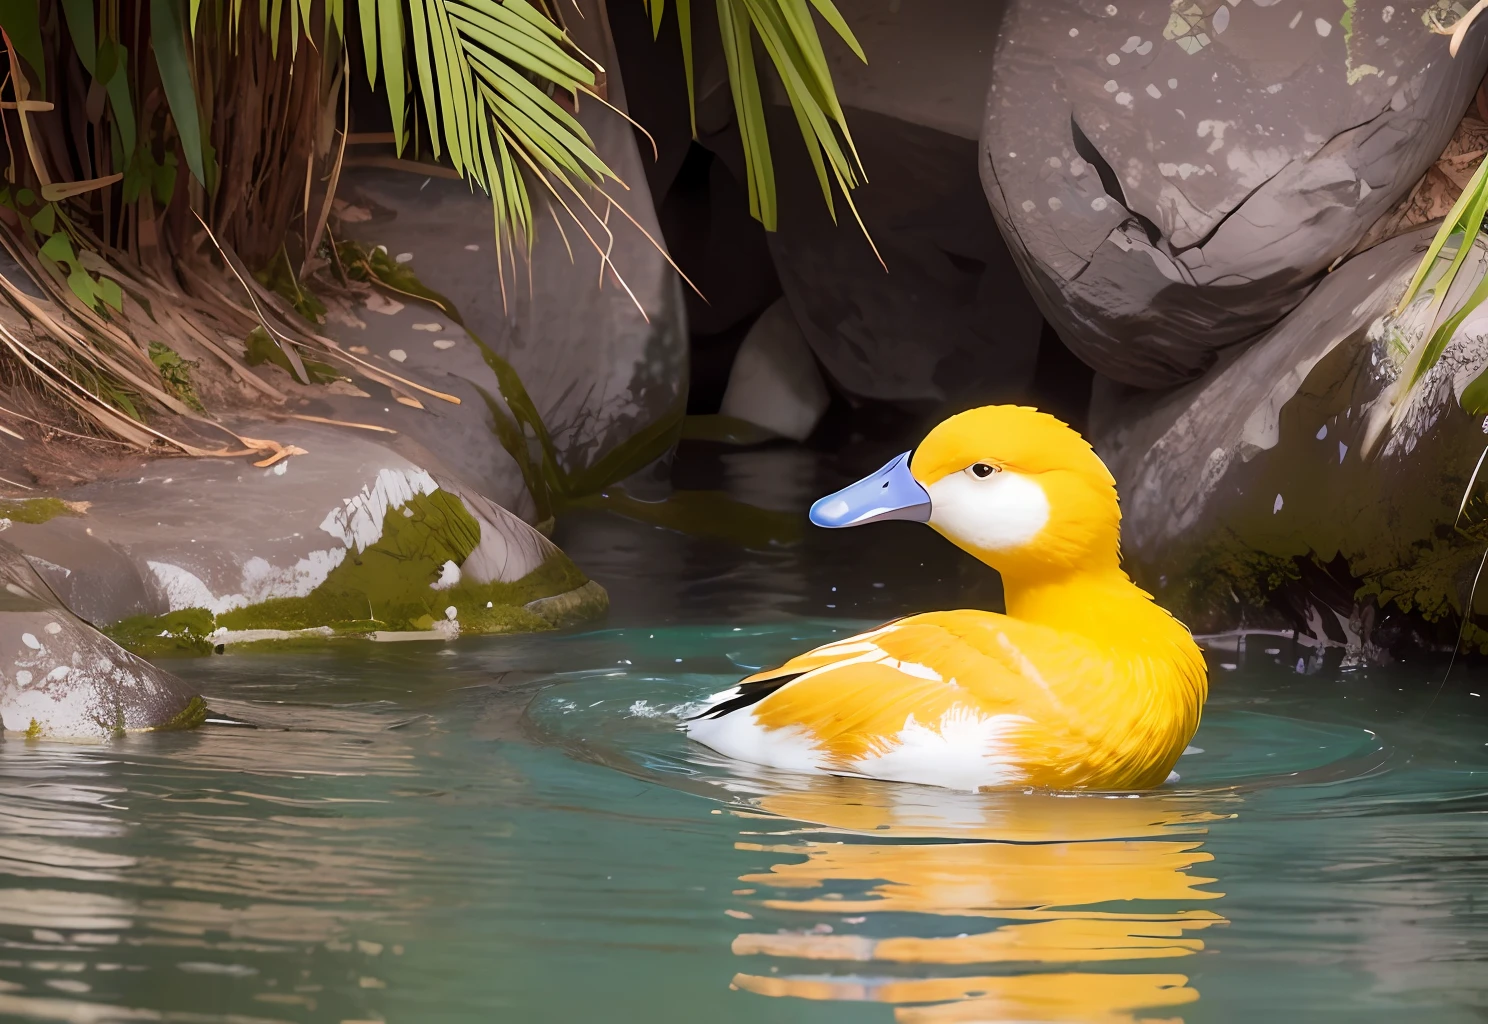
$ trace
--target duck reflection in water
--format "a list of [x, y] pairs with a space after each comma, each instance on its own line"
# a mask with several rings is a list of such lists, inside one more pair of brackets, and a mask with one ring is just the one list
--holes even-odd
[[[1188, 977], [1165, 962], [1203, 952], [1205, 931], [1228, 922], [1210, 906], [1224, 894], [1213, 890], [1202, 838], [1232, 797], [1026, 793], [965, 794], [857, 779], [796, 777], [771, 784], [790, 787], [752, 801], [757, 810], [734, 812], [759, 824], [736, 848], [787, 858], [741, 880], [740, 895], [755, 897], [752, 918], [777, 922], [781, 929], [740, 934], [732, 943], [735, 954], [763, 960], [734, 976], [733, 987], [766, 996], [889, 1003], [904, 1024], [986, 1021], [1080, 1022], [1090, 1024], [1182, 1021], [1177, 1009], [1200, 999]], [[783, 818], [811, 825], [774, 830], [768, 822]]]

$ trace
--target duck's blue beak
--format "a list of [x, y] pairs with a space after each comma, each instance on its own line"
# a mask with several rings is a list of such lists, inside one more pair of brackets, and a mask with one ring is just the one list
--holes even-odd
[[912, 475], [909, 468], [911, 452], [905, 452], [871, 475], [843, 489], [819, 499], [810, 509], [810, 520], [814, 525], [830, 528], [840, 528], [890, 520], [928, 521], [931, 514], [931, 499], [927, 492]]

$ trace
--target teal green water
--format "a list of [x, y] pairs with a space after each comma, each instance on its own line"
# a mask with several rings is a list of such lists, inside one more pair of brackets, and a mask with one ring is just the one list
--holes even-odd
[[742, 554], [598, 517], [564, 542], [617, 597], [612, 628], [583, 634], [406, 645], [346, 644], [318, 654], [240, 655], [173, 663], [221, 707], [261, 726], [142, 736], [94, 747], [4, 739], [0, 757], [0, 1018], [19, 1021], [344, 1022], [972, 1022], [1484, 1021], [1488, 997], [1488, 677], [1460, 665], [1437, 697], [1441, 666], [1297, 673], [1292, 650], [1252, 641], [1250, 660], [1215, 663], [1212, 701], [1176, 782], [1151, 795], [973, 794], [781, 774], [730, 763], [684, 740], [677, 722], [690, 703], [755, 668], [905, 609], [969, 601], [964, 565], [934, 546], [895, 548], [893, 575], [846, 547]]

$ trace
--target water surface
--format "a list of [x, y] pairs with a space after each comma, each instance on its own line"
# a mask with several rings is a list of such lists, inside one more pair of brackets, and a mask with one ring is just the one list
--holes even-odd
[[[1145, 795], [962, 794], [854, 780], [798, 777], [732, 763], [685, 741], [676, 724], [692, 703], [749, 670], [908, 610], [996, 601], [996, 581], [924, 530], [898, 523], [753, 553], [591, 511], [567, 519], [559, 540], [616, 598], [608, 629], [559, 636], [471, 639], [448, 645], [347, 643], [319, 653], [247, 654], [171, 663], [222, 707], [261, 727], [133, 737], [98, 747], [5, 739], [0, 754], [0, 1018], [30, 1021], [491, 1021], [800, 1022], [1475, 1021], [1488, 1016], [1488, 678], [1459, 664], [1443, 688], [1440, 664], [1357, 671], [1304, 663], [1284, 641], [1252, 640], [1245, 658], [1217, 655], [1206, 719], [1172, 785]], [[787, 457], [713, 470], [762, 502], [821, 484]]]

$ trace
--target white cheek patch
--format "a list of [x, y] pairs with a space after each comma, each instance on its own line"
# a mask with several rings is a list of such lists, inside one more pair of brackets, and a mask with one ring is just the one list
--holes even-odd
[[1000, 551], [1018, 548], [1031, 542], [1049, 521], [1050, 503], [1042, 487], [1031, 478], [1009, 471], [1002, 471], [984, 479], [977, 479], [965, 472], [952, 473], [927, 487], [932, 503], [931, 524], [956, 541], [983, 551]]

